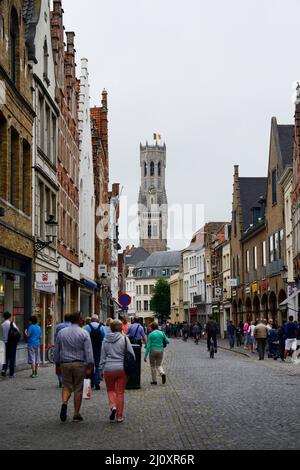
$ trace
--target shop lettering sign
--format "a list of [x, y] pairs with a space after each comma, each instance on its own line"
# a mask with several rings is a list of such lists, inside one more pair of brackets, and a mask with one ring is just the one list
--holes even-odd
[[56, 285], [57, 277], [55, 273], [36, 273], [35, 288], [38, 291], [45, 292], [53, 294], [55, 294], [56, 290]]

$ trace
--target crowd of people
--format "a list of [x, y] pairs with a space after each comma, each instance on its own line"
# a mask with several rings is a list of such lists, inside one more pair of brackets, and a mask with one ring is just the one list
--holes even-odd
[[231, 320], [227, 330], [227, 335], [230, 347], [232, 350], [235, 346], [240, 347], [244, 347], [245, 351], [249, 351], [254, 355], [257, 351], [259, 355], [259, 360], [264, 360], [266, 352], [268, 352], [268, 357], [277, 361], [280, 358], [284, 363], [289, 355], [297, 351], [300, 338], [300, 323], [296, 322], [293, 316], [290, 316], [288, 321], [280, 326], [272, 319], [267, 320], [263, 319], [254, 321], [250, 320], [241, 323], [236, 327]]
[[[128, 362], [135, 362], [136, 358], [133, 345], [145, 346], [144, 362], [150, 360], [151, 378], [151, 386], [158, 386], [157, 376], [160, 376], [164, 386], [168, 379], [163, 367], [164, 351], [170, 343], [170, 338], [181, 338], [185, 341], [192, 337], [196, 345], [206, 334], [208, 351], [214, 345], [216, 354], [218, 350], [217, 336], [220, 332], [218, 325], [211, 316], [205, 325], [198, 322], [190, 323], [186, 322], [173, 324], [167, 321], [159, 325], [155, 322], [150, 325], [142, 325], [136, 318], [131, 325], [127, 319], [121, 320], [108, 319], [105, 324], [101, 323], [97, 315], [83, 320], [82, 313], [78, 312], [71, 315], [66, 315], [63, 323], [57, 325], [55, 333], [55, 349], [54, 356], [59, 386], [62, 390], [62, 402], [60, 418], [63, 423], [67, 420], [68, 404], [73, 393], [74, 395], [74, 423], [83, 421], [80, 411], [82, 406], [84, 380], [89, 377], [92, 389], [101, 390], [101, 381], [105, 381], [110, 410], [109, 421], [120, 423], [124, 422], [124, 400], [126, 387], [129, 379]], [[255, 354], [258, 350], [259, 360], [265, 360], [266, 349], [270, 358], [285, 361], [289, 354], [297, 351], [300, 338], [300, 326], [291, 316], [286, 323], [279, 327], [273, 319], [241, 322], [237, 327], [231, 320], [228, 326], [227, 335], [230, 348], [238, 347]], [[6, 312], [2, 324], [3, 340], [5, 344], [6, 360], [1, 373], [4, 378], [9, 370], [9, 377], [14, 379], [17, 347], [21, 337], [19, 330], [10, 313]], [[25, 334], [27, 339], [28, 363], [31, 367], [31, 378], [36, 380], [41, 360], [40, 356], [42, 333], [37, 316], [32, 316]]]

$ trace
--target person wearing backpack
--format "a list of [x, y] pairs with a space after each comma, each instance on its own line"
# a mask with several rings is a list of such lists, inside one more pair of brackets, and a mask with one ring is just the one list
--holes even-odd
[[9, 377], [14, 378], [16, 359], [17, 346], [20, 339], [20, 335], [19, 330], [15, 323], [11, 320], [12, 316], [9, 312], [5, 312], [3, 316], [4, 320], [1, 326], [3, 334], [3, 340], [5, 344], [5, 355], [6, 357], [5, 364], [3, 364], [2, 371], [1, 373], [2, 377], [6, 377], [7, 371], [9, 368]]
[[99, 391], [100, 389], [100, 374], [99, 367], [101, 358], [101, 354], [102, 342], [106, 335], [106, 330], [104, 326], [99, 322], [99, 317], [96, 315], [94, 315], [90, 324], [86, 326], [86, 331], [89, 333], [91, 340], [93, 351], [95, 368], [94, 373], [92, 377], [92, 387]]

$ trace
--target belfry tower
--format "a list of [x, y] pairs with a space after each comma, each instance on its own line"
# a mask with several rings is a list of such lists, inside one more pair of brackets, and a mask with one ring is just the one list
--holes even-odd
[[150, 146], [147, 141], [146, 146], [140, 145], [141, 184], [139, 198], [139, 218], [140, 244], [148, 253], [167, 251], [168, 212], [168, 203], [165, 185], [166, 157], [166, 145], [160, 146], [157, 141], [155, 146]]

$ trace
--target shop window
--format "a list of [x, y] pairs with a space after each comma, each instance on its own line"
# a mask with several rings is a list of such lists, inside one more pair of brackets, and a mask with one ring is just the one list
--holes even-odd
[[24, 296], [25, 290], [25, 278], [24, 276], [7, 273], [0, 272], [0, 311], [1, 317], [4, 312], [8, 312], [13, 315], [13, 319], [20, 331], [21, 335], [21, 339], [24, 340], [24, 334], [25, 326], [24, 322], [25, 306]]

